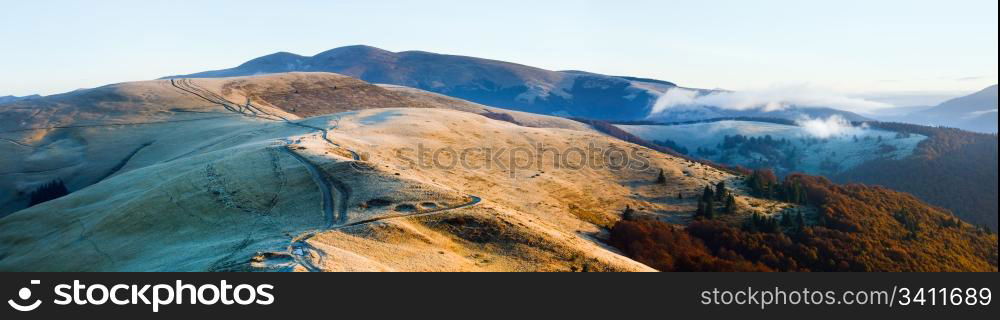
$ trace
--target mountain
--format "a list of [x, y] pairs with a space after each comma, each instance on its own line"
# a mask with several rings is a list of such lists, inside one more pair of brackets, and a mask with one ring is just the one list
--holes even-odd
[[942, 115], [947, 114], [966, 114], [990, 110], [996, 110], [998, 103], [998, 86], [994, 85], [967, 96], [956, 98], [945, 102], [925, 112], [932, 114]]
[[[283, 52], [273, 54], [254, 59], [233, 68], [171, 77], [166, 78], [208, 78], [242, 76], [298, 71], [339, 73], [373, 83], [400, 85], [438, 93], [482, 104], [541, 114], [601, 120], [641, 120], [647, 118], [659, 97], [669, 90], [676, 89], [692, 90], [706, 94], [716, 90], [688, 89], [667, 81], [625, 76], [611, 76], [582, 71], [553, 71], [507, 62], [455, 55], [446, 55], [420, 51], [392, 52], [368, 46], [348, 46], [334, 49], [309, 57]], [[815, 118], [838, 114], [849, 120], [860, 121], [869, 120], [853, 113], [822, 107], [794, 107], [779, 111], [765, 111], [761, 108], [741, 111], [729, 110], [711, 106], [700, 106], [696, 108], [680, 109], [658, 115], [657, 119], [669, 121], [697, 120], [710, 118], [747, 116], [795, 119], [806, 116]]]
[[234, 68], [167, 78], [207, 78], [255, 75], [295, 71], [330, 72], [347, 75], [372, 83], [391, 84], [417, 88], [483, 104], [542, 114], [572, 116], [603, 119], [638, 119], [647, 116], [651, 105], [661, 93], [676, 85], [664, 81], [634, 78], [626, 78], [574, 71], [558, 72], [500, 61], [419, 51], [393, 52], [367, 46], [348, 46], [334, 49], [309, 57], [282, 52], [254, 59]]
[[886, 120], [927, 125], [952, 127], [976, 132], [991, 133], [996, 133], [998, 129], [997, 111], [998, 107], [998, 87], [994, 85], [973, 94], [949, 100], [933, 107], [914, 110], [914, 111], [903, 115], [899, 115], [882, 119]]
[[[374, 85], [349, 77], [327, 73], [286, 73], [242, 78], [166, 80], [125, 83], [13, 103], [0, 108], [0, 208], [15, 211], [0, 220], [0, 270], [97, 271], [284, 271], [652, 271], [648, 267], [625, 257], [598, 240], [626, 206], [652, 212], [685, 214], [694, 204], [669, 204], [656, 200], [678, 190], [697, 191], [705, 184], [737, 179], [734, 175], [706, 166], [692, 167], [686, 160], [651, 152], [599, 133], [577, 121], [489, 107], [411, 88]], [[483, 150], [529, 150], [537, 144], [562, 155], [589, 147], [645, 153], [647, 167], [573, 166], [546, 156], [538, 167], [511, 166], [518, 158], [484, 156]], [[631, 182], [653, 179], [657, 173], [648, 164], [677, 179], [668, 190]], [[49, 201], [30, 204], [43, 189]]]
[[910, 193], [933, 205], [946, 208], [965, 221], [998, 230], [998, 137], [994, 134], [976, 133], [958, 129], [933, 127], [898, 123], [882, 123], [874, 122], [869, 124], [871, 128], [929, 137], [919, 143], [911, 156], [902, 158], [885, 158], [864, 162], [831, 177], [834, 181], [845, 183], [859, 183], [884, 186], [896, 190]]
[[[928, 206], [910, 198], [905, 205], [921, 231], [908, 230], [910, 216], [887, 219], [896, 205], [879, 203], [877, 221], [863, 214], [844, 220], [853, 204], [815, 202], [818, 208], [756, 196], [741, 174], [661, 153], [599, 133], [589, 125], [567, 119], [499, 109], [407, 87], [379, 85], [332, 73], [286, 73], [252, 77], [165, 80], [124, 83], [7, 104], [0, 111], [0, 208], [14, 212], [0, 219], [0, 271], [654, 271], [607, 244], [610, 228], [626, 217], [667, 221], [676, 229], [700, 230], [697, 197], [706, 187], [724, 185], [732, 196], [731, 212], [712, 221], [717, 227], [737, 228], [756, 218], [803, 213], [806, 246], [767, 246], [768, 254], [732, 247], [746, 259], [757, 259], [774, 270], [832, 270], [843, 265], [852, 270], [894, 271], [931, 270], [996, 271], [996, 237], [965, 225], [953, 225]], [[581, 159], [580, 149], [625, 151], [629, 161], [613, 158]], [[851, 194], [867, 204], [884, 198], [875, 193]], [[783, 263], [794, 255], [801, 268], [777, 268], [770, 263]], [[506, 153], [500, 150], [534, 150], [545, 147], [536, 160], [522, 151]], [[898, 257], [906, 264], [863, 264]], [[716, 251], [722, 260], [734, 258], [729, 249]], [[841, 248], [863, 248], [846, 255]], [[744, 240], [769, 239], [750, 234]], [[799, 255], [803, 249], [820, 255]], [[605, 157], [605, 152], [583, 152]]]
[[21, 100], [38, 98], [41, 96], [37, 95], [32, 95], [20, 97], [8, 95], [9, 96], [0, 96], [0, 104], [4, 104]]

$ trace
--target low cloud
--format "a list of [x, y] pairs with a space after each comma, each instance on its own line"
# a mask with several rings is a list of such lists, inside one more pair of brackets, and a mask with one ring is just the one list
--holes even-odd
[[825, 119], [821, 118], [803, 118], [796, 121], [797, 125], [801, 127], [806, 133], [814, 137], [823, 139], [833, 137], [863, 134], [867, 127], [864, 126], [860, 127], [854, 126], [848, 121], [839, 115], [834, 115]]
[[783, 87], [774, 87], [765, 89], [735, 92], [725, 92], [721, 91], [704, 94], [694, 90], [679, 88], [670, 89], [660, 97], [654, 105], [651, 114], [658, 114], [671, 108], [687, 106], [711, 106], [733, 110], [742, 110], [761, 109], [765, 111], [779, 111], [793, 106], [804, 107], [827, 107], [859, 113], [870, 113], [876, 110], [893, 106], [889, 104], [849, 97], [806, 86], [787, 86]]
[[968, 77], [963, 77], [955, 79], [957, 81], [961, 82], [970, 81], [974, 81], [981, 80], [985, 78], [985, 76], [966, 76]]
[[992, 110], [987, 110], [971, 112], [966, 115], [965, 118], [973, 118], [981, 116], [992, 113], [998, 113], [998, 109], [990, 109]]

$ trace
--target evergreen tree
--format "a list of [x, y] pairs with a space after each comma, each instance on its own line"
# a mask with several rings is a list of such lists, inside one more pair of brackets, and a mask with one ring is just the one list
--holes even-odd
[[701, 200], [699, 199], [698, 203], [697, 210], [694, 216], [697, 218], [700, 217], [704, 217], [705, 215], [705, 203]]
[[667, 183], [667, 179], [665, 175], [665, 173], [663, 169], [660, 169], [658, 177], [656, 182], [659, 184], [665, 184]]
[[782, 214], [781, 222], [781, 226], [784, 227], [789, 228], [793, 226], [793, 222], [791, 217], [791, 213], [786, 213]]
[[728, 193], [725, 182], [721, 181], [717, 183], [715, 192], [714, 197], [715, 195], [715, 201], [721, 201], [725, 200]]
[[714, 201], [715, 196], [713, 190], [708, 186], [707, 185], [704, 189], [702, 197], [702, 201], [705, 202], [710, 202]]
[[732, 215], [736, 213], [736, 206], [737, 206], [735, 198], [731, 193], [727, 198], [725, 206], [725, 213], [729, 215]]
[[707, 219], [711, 220], [715, 218], [715, 215], [714, 202], [710, 201], [706, 203], [704, 211], [704, 217]]
[[29, 207], [62, 197], [69, 194], [69, 192], [62, 180], [55, 180], [45, 184], [30, 193]]
[[637, 216], [636, 218], [635, 212], [630, 206], [626, 206], [622, 214], [623, 219], [627, 221], [632, 221], [636, 220]]
[[760, 217], [758, 213], [754, 212], [743, 224], [743, 230], [751, 233], [755, 233], [759, 231], [758, 227], [760, 223], [759, 224]]

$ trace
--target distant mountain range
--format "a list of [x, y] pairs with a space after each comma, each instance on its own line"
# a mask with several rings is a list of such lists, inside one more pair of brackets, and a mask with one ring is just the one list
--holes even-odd
[[33, 95], [20, 97], [9, 95], [7, 96], [0, 96], [0, 104], [4, 104], [16, 101], [28, 99], [32, 99], [42, 97], [38, 95]]
[[993, 133], [998, 132], [998, 86], [994, 85], [973, 94], [949, 100], [933, 107], [914, 107], [902, 113], [883, 118], [885, 120], [913, 123], [927, 125], [952, 127], [976, 132]]
[[[462, 56], [448, 55], [419, 51], [392, 52], [368, 46], [349, 46], [334, 49], [309, 57], [283, 52], [272, 54], [251, 60], [234, 68], [167, 77], [165, 78], [215, 78], [291, 72], [331, 72], [350, 76], [369, 82], [412, 87], [488, 105], [541, 114], [608, 120], [642, 120], [648, 117], [657, 99], [667, 91], [681, 87], [670, 81], [623, 76], [612, 76], [580, 71], [553, 71], [507, 62]], [[840, 114], [850, 120], [868, 120], [855, 114], [830, 108], [790, 108], [774, 112], [764, 112], [763, 108], [737, 111], [708, 106], [672, 110], [657, 115], [657, 120], [674, 121], [697, 120], [711, 118], [749, 116], [759, 117], [798, 118], [804, 115], [813, 117]], [[714, 90], [688, 89], [710, 94]]]

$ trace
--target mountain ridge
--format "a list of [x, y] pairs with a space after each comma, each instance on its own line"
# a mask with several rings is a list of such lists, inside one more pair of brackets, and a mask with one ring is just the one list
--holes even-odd
[[998, 86], [994, 85], [971, 94], [951, 99], [935, 106], [924, 108], [915, 108], [912, 112], [888, 117], [884, 120], [913, 123], [923, 125], [952, 127], [965, 130], [983, 133], [994, 133], [998, 131], [997, 103], [998, 95]]
[[[233, 68], [201, 72], [187, 75], [176, 75], [163, 78], [215, 78], [301, 71], [306, 72], [330, 72], [347, 75], [372, 83], [390, 84], [416, 88], [482, 104], [540, 114], [606, 120], [641, 120], [650, 116], [654, 104], [665, 92], [677, 88], [708, 93], [722, 91], [688, 88], [684, 88], [671, 81], [627, 76], [613, 76], [577, 70], [553, 71], [512, 62], [460, 55], [442, 54], [417, 50], [394, 52], [366, 45], [354, 45], [331, 49], [309, 57], [287, 52], [279, 52], [252, 59]], [[779, 113], [757, 110], [732, 111], [706, 105], [702, 114], [681, 113], [673, 120], [687, 120], [691, 117], [704, 118], [736, 116], [774, 116], [792, 119], [804, 116], [819, 117], [837, 114], [854, 121], [869, 120], [856, 114], [823, 106], [794, 107]], [[660, 118], [671, 118], [668, 114]]]
[[42, 96], [35, 94], [34, 95], [22, 96], [15, 96], [11, 95], [5, 96], [0, 96], [0, 104], [4, 104], [23, 100], [40, 98]]

